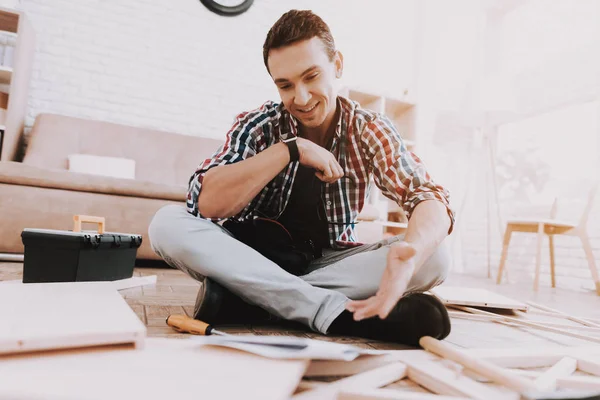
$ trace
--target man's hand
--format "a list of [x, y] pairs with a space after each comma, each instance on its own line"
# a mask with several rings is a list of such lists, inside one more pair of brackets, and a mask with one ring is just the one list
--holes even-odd
[[354, 313], [354, 319], [358, 321], [360, 320], [377, 316], [382, 319], [386, 318], [404, 293], [415, 270], [414, 257], [416, 253], [415, 249], [409, 244], [405, 242], [401, 242], [392, 245], [388, 254], [386, 268], [382, 277], [379, 289], [376, 294], [368, 299], [348, 302], [346, 306], [347, 310]]
[[343, 170], [332, 153], [311, 141], [303, 138], [298, 138], [297, 143], [300, 157], [299, 161], [302, 165], [313, 168], [317, 171], [315, 175], [322, 181], [329, 183], [333, 183], [342, 177], [344, 174]]

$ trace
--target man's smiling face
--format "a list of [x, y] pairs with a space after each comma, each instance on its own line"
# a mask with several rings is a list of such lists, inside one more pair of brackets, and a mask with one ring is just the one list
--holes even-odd
[[322, 127], [326, 129], [332, 121], [336, 111], [337, 90], [335, 83], [336, 77], [341, 77], [342, 65], [341, 53], [337, 52], [333, 60], [330, 60], [324, 48], [323, 42], [317, 36], [311, 39], [300, 41], [287, 46], [270, 50], [268, 60], [269, 71], [278, 89], [283, 103], [287, 110], [304, 126], [312, 129]]

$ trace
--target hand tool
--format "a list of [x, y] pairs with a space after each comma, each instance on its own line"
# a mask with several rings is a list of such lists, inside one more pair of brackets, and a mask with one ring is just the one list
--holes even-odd
[[202, 321], [191, 318], [184, 315], [169, 315], [166, 319], [166, 324], [176, 330], [180, 332], [184, 332], [198, 335], [202, 335], [206, 336], [211, 335], [217, 335], [228, 336], [228, 334], [224, 332], [215, 329], [210, 325]]
[[228, 334], [224, 332], [216, 330], [210, 325], [202, 321], [190, 318], [184, 315], [169, 315], [166, 319], [166, 324], [179, 332], [189, 333], [193, 334], [206, 336], [211, 335], [215, 335], [235, 337], [235, 342], [249, 345], [253, 345], [267, 347], [282, 348], [288, 350], [303, 351], [309, 346], [305, 343], [266, 343], [259, 340], [247, 339], [242, 339], [241, 337]]

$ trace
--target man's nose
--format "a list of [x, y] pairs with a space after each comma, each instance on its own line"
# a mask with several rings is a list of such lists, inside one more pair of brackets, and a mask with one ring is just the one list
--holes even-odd
[[296, 105], [301, 106], [307, 105], [311, 97], [309, 92], [305, 86], [299, 85], [296, 89], [295, 97], [294, 101]]

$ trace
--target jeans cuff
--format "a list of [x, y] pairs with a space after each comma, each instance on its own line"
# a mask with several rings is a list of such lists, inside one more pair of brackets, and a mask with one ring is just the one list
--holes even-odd
[[323, 334], [327, 334], [327, 332], [329, 328], [332, 323], [345, 309], [346, 304], [349, 300], [347, 299], [337, 307], [334, 310], [330, 315], [326, 317], [322, 324], [319, 325], [321, 326], [317, 326], [318, 331]]

